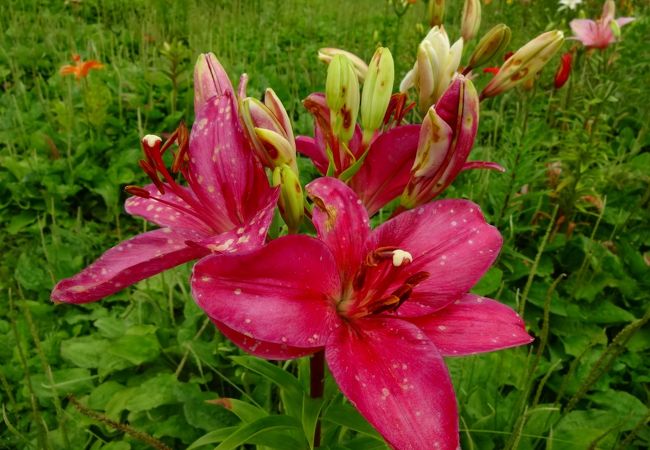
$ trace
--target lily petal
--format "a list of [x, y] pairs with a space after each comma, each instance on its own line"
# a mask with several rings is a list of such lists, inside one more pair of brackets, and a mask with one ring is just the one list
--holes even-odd
[[618, 26], [621, 27], [630, 23], [634, 21], [636, 19], [633, 17], [621, 17], [616, 19], [615, 19], [617, 23]]
[[[125, 200], [125, 209], [128, 214], [141, 217], [162, 227], [171, 227], [177, 229], [184, 228], [206, 233], [212, 233], [210, 226], [198, 218], [188, 213], [184, 213], [180, 210], [159, 201], [153, 198], [145, 198], [133, 196]], [[153, 183], [143, 187], [151, 196], [176, 205], [185, 210], [191, 211], [192, 207], [174, 193], [167, 190], [164, 195], [160, 193]], [[188, 196], [193, 196], [191, 190], [179, 186], [179, 188], [184, 190]]]
[[215, 325], [222, 333], [227, 338], [240, 348], [248, 353], [261, 358], [275, 360], [284, 360], [293, 359], [313, 354], [322, 348], [321, 347], [309, 348], [292, 347], [285, 344], [279, 344], [261, 341], [238, 332], [211, 318], [212, 321]]
[[329, 163], [327, 156], [322, 148], [317, 143], [315, 139], [307, 136], [298, 136], [295, 140], [297, 151], [311, 159], [319, 172], [323, 175], [325, 175], [327, 171]]
[[585, 46], [591, 46], [597, 41], [598, 33], [598, 25], [595, 21], [588, 19], [573, 19], [569, 25], [577, 39], [581, 41]]
[[350, 280], [366, 254], [366, 244], [370, 231], [368, 214], [358, 196], [346, 185], [338, 179], [327, 177], [323, 177], [313, 181], [306, 186], [307, 194], [314, 202], [314, 207], [312, 213], [312, 219], [318, 233], [319, 238], [326, 244], [334, 256], [341, 274], [341, 280]]
[[517, 313], [509, 307], [491, 299], [472, 294], [466, 294], [461, 298], [445, 308], [433, 314], [409, 320], [421, 329], [435, 345], [443, 356], [460, 356], [493, 351], [528, 344], [534, 339], [526, 332], [524, 323]]
[[195, 242], [215, 253], [228, 253], [250, 251], [261, 247], [264, 243], [272, 220], [275, 207], [279, 194], [279, 189], [277, 188], [268, 191], [265, 204], [247, 224], [232, 230], [205, 238]]
[[228, 90], [224, 95], [210, 99], [198, 113], [192, 129], [189, 152], [190, 162], [190, 173], [194, 174], [191, 184], [192, 189], [205, 207], [210, 209], [210, 215], [221, 230], [226, 231], [246, 222], [250, 211], [258, 211], [260, 190], [264, 188], [269, 189], [267, 180], [261, 165], [256, 159], [240, 124], [233, 95]]
[[186, 230], [172, 230], [168, 228], [162, 228], [138, 235], [117, 245], [107, 251], [91, 265], [72, 277], [60, 281], [54, 288], [51, 295], [53, 301], [72, 303], [85, 303], [95, 301], [119, 291], [128, 286], [173, 267], [208, 254], [205, 249], [185, 245], [186, 240], [199, 239], [203, 235]]
[[394, 289], [407, 277], [420, 272], [426, 272], [430, 274], [428, 278], [417, 285], [409, 299], [398, 310], [398, 314], [405, 316], [424, 315], [435, 311], [444, 307], [464, 294], [479, 280], [496, 259], [502, 244], [502, 239], [498, 230], [487, 223], [478, 206], [470, 201], [449, 199], [432, 202], [412, 210], [404, 212], [375, 229], [371, 239], [376, 247], [393, 246], [408, 252], [412, 255], [413, 261], [401, 271], [395, 282], [389, 289]]
[[415, 326], [401, 320], [385, 319], [362, 319], [348, 326], [340, 327], [332, 336], [326, 347], [326, 356], [329, 367], [340, 388], [366, 419], [378, 430], [391, 446], [398, 449], [445, 450], [457, 450], [458, 443], [457, 405], [449, 374], [442, 358], [431, 341]]
[[251, 253], [230, 255], [215, 255], [200, 261], [194, 266], [191, 284], [194, 298], [199, 306], [213, 319], [242, 334], [252, 336], [261, 341], [298, 347], [311, 348], [324, 345], [328, 333], [340, 323], [332, 298], [336, 298], [340, 290], [340, 282], [333, 256], [324, 244], [318, 240], [307, 236], [293, 235], [274, 240], [264, 247]]
[[198, 113], [211, 98], [215, 96], [220, 96], [226, 93], [234, 95], [234, 90], [227, 73], [216, 57], [213, 53], [206, 53], [199, 56], [195, 66], [194, 75], [195, 99], [194, 98], [195, 111]]
[[374, 215], [377, 211], [400, 194], [406, 185], [410, 176], [410, 170], [414, 160], [418, 144], [420, 125], [405, 125], [394, 128], [387, 132], [380, 135], [371, 145], [366, 158], [359, 171], [350, 181], [349, 185], [359, 196], [365, 205], [370, 216]]

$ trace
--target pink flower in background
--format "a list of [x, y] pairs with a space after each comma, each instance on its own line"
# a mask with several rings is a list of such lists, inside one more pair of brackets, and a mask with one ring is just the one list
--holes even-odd
[[[263, 245], [278, 195], [277, 189], [270, 188], [264, 171], [252, 151], [241, 126], [234, 92], [223, 69], [212, 55], [202, 55], [197, 66], [197, 72], [209, 69], [215, 76], [209, 77], [210, 81], [202, 84], [197, 82], [195, 102], [196, 118], [189, 141], [186, 128], [182, 125], [164, 146], [161, 139], [152, 135], [143, 138], [142, 143], [146, 158], [139, 163], [154, 183], [143, 187], [130, 186], [125, 190], [134, 195], [125, 202], [126, 211], [132, 215], [142, 217], [162, 228], [140, 234], [113, 247], [88, 267], [73, 277], [60, 281], [51, 292], [52, 301], [83, 303], [98, 300], [141, 280], [183, 263], [205, 256], [213, 252], [230, 252], [253, 249]], [[178, 141], [179, 146], [170, 172], [163, 161], [163, 155], [174, 141]], [[184, 187], [175, 180], [179, 173], [188, 183]]]
[[345, 395], [395, 449], [456, 450], [458, 446], [458, 419], [455, 395], [443, 357], [473, 354], [526, 344], [531, 341], [522, 321], [513, 310], [493, 300], [467, 293], [494, 261], [501, 247], [502, 239], [498, 231], [486, 223], [477, 205], [465, 200], [441, 200], [403, 213], [371, 231], [367, 212], [358, 196], [342, 182], [333, 178], [321, 178], [307, 185], [308, 196], [314, 201], [313, 220], [319, 239], [297, 235], [283, 237], [247, 254], [215, 255], [201, 260], [194, 267], [192, 278], [193, 297], [219, 328], [240, 347], [257, 356], [272, 359], [287, 359], [312, 354], [323, 349], [331, 372]]
[[603, 6], [603, 11], [601, 17], [596, 21], [588, 19], [575, 19], [570, 22], [570, 26], [577, 40], [581, 41], [586, 47], [604, 49], [618, 40], [612, 28], [613, 26], [619, 28], [635, 20], [633, 17], [625, 17], [614, 19], [615, 9], [615, 4], [613, 0], [607, 0]]

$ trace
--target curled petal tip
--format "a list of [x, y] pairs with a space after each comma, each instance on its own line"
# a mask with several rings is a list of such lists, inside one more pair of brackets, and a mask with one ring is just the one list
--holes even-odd
[[195, 111], [199, 111], [204, 106], [208, 99], [228, 93], [234, 94], [234, 90], [227, 73], [214, 54], [210, 53], [205, 53], [198, 57], [194, 72], [195, 104]]

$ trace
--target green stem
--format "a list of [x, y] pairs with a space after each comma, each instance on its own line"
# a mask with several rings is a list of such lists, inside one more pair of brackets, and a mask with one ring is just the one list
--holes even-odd
[[559, 207], [559, 205], [556, 205], [553, 212], [545, 234], [542, 239], [536, 256], [525, 286], [522, 295], [519, 308], [519, 313], [523, 320], [527, 299], [542, 256], [549, 237], [551, 232], [554, 227], [555, 221]]
[[158, 450], [173, 450], [161, 441], [146, 433], [139, 431], [128, 425], [114, 421], [106, 416], [88, 408], [77, 400], [74, 396], [70, 395], [68, 399], [75, 407], [79, 412], [86, 416], [101, 422], [112, 428], [120, 431], [140, 441], [145, 443]]

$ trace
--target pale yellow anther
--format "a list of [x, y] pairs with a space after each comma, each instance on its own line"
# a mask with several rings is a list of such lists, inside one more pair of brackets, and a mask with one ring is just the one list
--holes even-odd
[[413, 257], [409, 252], [399, 249], [393, 251], [392, 262], [394, 267], [399, 267], [406, 263], [407, 264], [413, 261]]
[[156, 143], [161, 142], [162, 140], [159, 136], [151, 134], [148, 134], [142, 138], [142, 141], [149, 147], [154, 147]]

